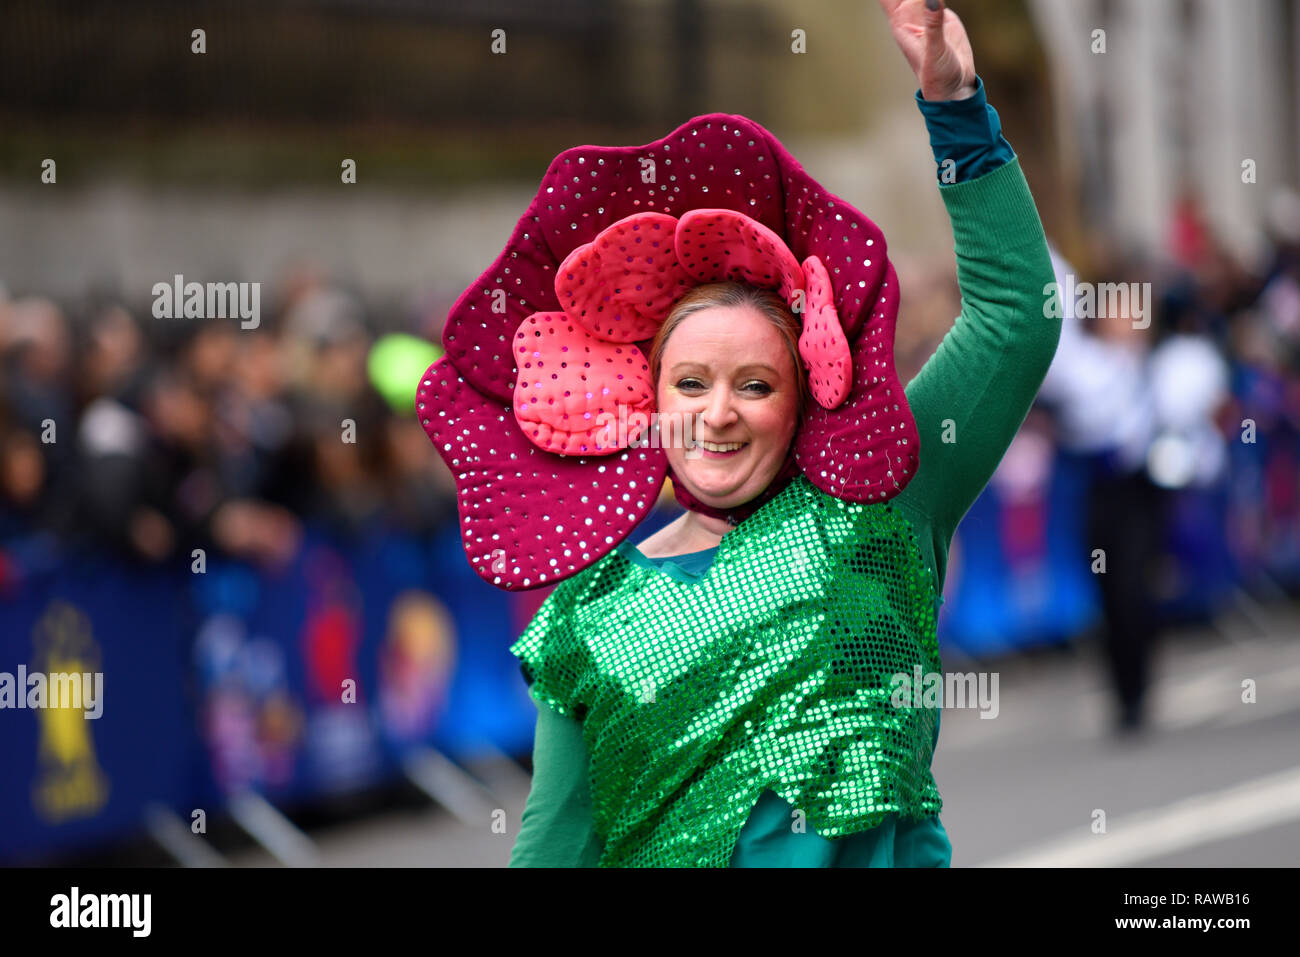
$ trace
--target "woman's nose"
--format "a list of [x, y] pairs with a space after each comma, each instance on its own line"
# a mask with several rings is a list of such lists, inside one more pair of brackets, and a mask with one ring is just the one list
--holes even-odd
[[737, 418], [731, 397], [730, 390], [724, 386], [718, 386], [711, 391], [708, 397], [706, 406], [701, 415], [703, 423], [710, 431], [718, 432], [723, 430]]

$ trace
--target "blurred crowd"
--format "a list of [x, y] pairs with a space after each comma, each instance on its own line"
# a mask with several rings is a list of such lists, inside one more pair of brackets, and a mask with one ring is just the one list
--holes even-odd
[[[256, 329], [243, 329], [237, 320], [162, 320], [114, 301], [65, 309], [49, 299], [0, 297], [0, 573], [79, 542], [105, 546], [142, 563], [167, 563], [200, 547], [273, 565], [294, 554], [304, 521], [320, 522], [340, 536], [358, 535], [381, 521], [426, 534], [455, 519], [454, 485], [410, 410], [380, 395], [366, 368], [377, 330], [361, 302], [310, 267], [287, 275], [269, 312]], [[1067, 318], [1055, 362], [1023, 431], [1053, 446], [1105, 460], [1097, 485], [1141, 477], [1131, 500], [1132, 524], [1155, 514], [1150, 488], [1203, 487], [1227, 481], [1226, 443], [1238, 440], [1248, 418], [1260, 439], [1295, 450], [1300, 436], [1300, 197], [1279, 193], [1268, 222], [1269, 256], [1262, 268], [1246, 269], [1213, 234], [1191, 199], [1180, 204], [1164, 255], [1149, 259], [1102, 250], [1079, 281], [1153, 283], [1148, 328], [1130, 316]], [[900, 263], [904, 292], [896, 346], [900, 376], [907, 382], [938, 344], [961, 303], [950, 264]], [[1270, 494], [1294, 505], [1300, 489], [1283, 475]], [[1025, 456], [1008, 455], [1001, 479], [1011, 481]], [[1124, 489], [1107, 488], [1116, 516], [1121, 516]], [[1075, 268], [1053, 249], [1060, 282]], [[1275, 530], [1262, 527], [1234, 533], [1267, 536]]]
[[386, 521], [408, 531], [431, 534], [455, 517], [454, 485], [411, 411], [386, 402], [368, 375], [367, 358], [377, 335], [360, 302], [317, 271], [303, 267], [286, 277], [272, 311], [255, 329], [242, 329], [237, 319], [158, 319], [113, 301], [67, 310], [49, 299], [0, 297], [0, 583], [72, 546], [102, 546], [139, 563], [187, 562], [198, 547], [275, 566], [295, 554], [304, 522], [318, 522], [338, 536], [356, 536]]
[[[1037, 398], [1052, 439], [1062, 450], [1094, 458], [1095, 539], [1106, 536], [1158, 521], [1173, 492], [1222, 494], [1237, 506], [1225, 517], [1224, 542], [1241, 554], [1259, 553], [1270, 535], [1294, 535], [1299, 491], [1295, 467], [1300, 461], [1300, 197], [1283, 190], [1274, 196], [1265, 236], [1265, 255], [1252, 268], [1235, 257], [1211, 228], [1192, 195], [1177, 204], [1164, 253], [1151, 258], [1131, 252], [1107, 256], [1100, 279], [1131, 284], [1151, 283], [1151, 297], [1141, 318], [1131, 308], [1116, 315], [1091, 315], [1063, 322], [1061, 344]], [[1053, 248], [1058, 283], [1075, 269]]]

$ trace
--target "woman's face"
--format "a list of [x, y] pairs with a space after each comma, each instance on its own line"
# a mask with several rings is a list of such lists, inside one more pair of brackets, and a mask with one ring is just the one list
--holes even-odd
[[[698, 500], [716, 508], [730, 508], [754, 498], [768, 486], [782, 465], [798, 423], [798, 384], [793, 359], [779, 330], [753, 306], [703, 308], [678, 324], [667, 340], [661, 360], [657, 396], [661, 436], [672, 471]], [[689, 457], [681, 439], [681, 426], [686, 428], [694, 446]], [[711, 450], [704, 445], [739, 445], [739, 449], [722, 452]], [[671, 430], [664, 418], [676, 424]]]

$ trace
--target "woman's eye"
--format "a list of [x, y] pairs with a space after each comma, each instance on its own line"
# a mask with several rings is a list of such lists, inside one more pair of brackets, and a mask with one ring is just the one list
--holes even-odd
[[[771, 386], [761, 381], [755, 380], [743, 385], [741, 390], [756, 395], [765, 395], [771, 392]], [[679, 391], [698, 391], [704, 388], [703, 383], [695, 378], [685, 378], [677, 381], [676, 386]]]

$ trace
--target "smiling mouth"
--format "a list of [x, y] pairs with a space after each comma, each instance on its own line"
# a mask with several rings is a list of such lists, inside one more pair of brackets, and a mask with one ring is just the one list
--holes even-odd
[[724, 443], [715, 443], [701, 440], [696, 443], [699, 447], [707, 451], [722, 453], [737, 451], [749, 443], [738, 442]]
[[749, 442], [739, 443], [735, 442], [729, 443], [716, 443], [697, 440], [695, 444], [695, 449], [699, 456], [707, 460], [725, 460], [736, 456], [748, 446]]

